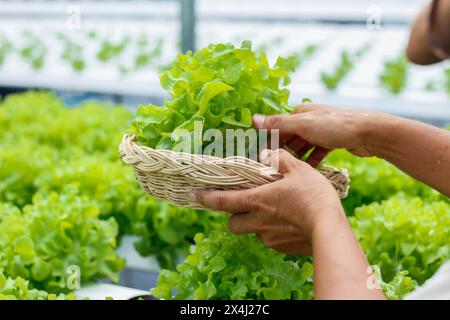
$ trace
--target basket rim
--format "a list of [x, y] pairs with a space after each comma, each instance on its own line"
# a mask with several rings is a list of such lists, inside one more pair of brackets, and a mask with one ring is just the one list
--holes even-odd
[[[252, 159], [239, 156], [235, 156], [223, 158], [207, 155], [189, 153], [163, 149], [158, 149], [138, 144], [135, 134], [125, 133], [119, 146], [119, 155], [125, 163], [132, 166], [135, 172], [136, 179], [146, 193], [174, 204], [195, 208], [206, 209], [189, 196], [193, 189], [239, 190], [252, 188], [280, 180], [284, 177], [275, 167], [271, 167]], [[317, 169], [331, 183], [341, 199], [347, 197], [350, 184], [349, 175], [347, 169], [339, 169], [326, 165], [320, 165]]]

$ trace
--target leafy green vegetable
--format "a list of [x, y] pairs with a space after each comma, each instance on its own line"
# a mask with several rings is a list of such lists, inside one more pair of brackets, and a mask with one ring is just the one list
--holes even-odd
[[95, 203], [85, 198], [77, 197], [73, 190], [66, 190], [65, 194], [52, 193], [47, 196], [38, 194], [33, 197], [33, 203], [24, 207], [22, 211], [7, 204], [0, 205], [0, 269], [7, 275], [13, 278], [20, 277], [29, 280], [33, 287], [51, 292], [60, 292], [68, 290], [66, 281], [67, 277], [68, 267], [73, 265], [79, 268], [81, 282], [86, 282], [107, 277], [117, 281], [119, 272], [124, 266], [124, 262], [115, 252], [118, 225], [114, 219], [102, 220], [98, 218], [99, 210]]
[[406, 295], [411, 292], [415, 290], [417, 286], [417, 283], [409, 277], [407, 271], [401, 271], [396, 274], [392, 281], [387, 283], [382, 279], [381, 272], [379, 267], [375, 265], [373, 268], [375, 272], [376, 277], [378, 280], [380, 285], [383, 290], [386, 297], [391, 300], [397, 300], [401, 299]]
[[[117, 146], [120, 142], [124, 130], [132, 113], [124, 107], [114, 107], [110, 104], [104, 103], [87, 102], [76, 108], [66, 108], [62, 100], [49, 92], [31, 92], [8, 96], [2, 101], [0, 108], [0, 137], [2, 142], [9, 141], [13, 143], [21, 139], [27, 139], [37, 142], [42, 145], [47, 145], [55, 148], [63, 153], [79, 148], [87, 153], [106, 154], [111, 159], [117, 160]], [[71, 125], [66, 125], [69, 118]]]
[[106, 62], [118, 57], [122, 54], [131, 40], [132, 39], [128, 36], [124, 36], [118, 43], [114, 43], [108, 40], [103, 40], [101, 44], [100, 48], [97, 54], [97, 59], [103, 62]]
[[153, 147], [177, 150], [180, 146], [181, 142], [176, 143], [175, 138], [179, 138], [180, 129], [193, 130], [195, 120], [201, 124], [200, 133], [208, 129], [213, 128], [224, 130], [228, 128], [249, 128], [251, 124], [251, 115], [256, 113], [265, 114], [275, 114], [289, 111], [288, 104], [289, 91], [281, 87], [290, 83], [289, 72], [294, 71], [297, 63], [294, 56], [286, 59], [279, 57], [274, 67], [270, 66], [264, 53], [257, 55], [251, 50], [251, 42], [245, 40], [239, 49], [230, 44], [223, 44], [211, 45], [194, 53], [189, 52], [178, 56], [177, 60], [165, 71], [160, 76], [160, 81], [163, 88], [170, 94], [171, 98], [161, 108], [153, 105], [139, 107], [131, 126], [131, 130], [142, 144]]
[[[312, 299], [312, 278], [313, 268], [309, 257], [294, 259], [270, 249], [266, 248], [251, 235], [235, 236], [223, 231], [218, 230], [211, 232], [207, 238], [202, 234], [197, 234], [195, 238], [196, 245], [191, 249], [191, 253], [186, 259], [184, 263], [178, 266], [176, 272], [165, 270], [161, 271], [157, 287], [152, 290], [152, 294], [156, 297], [166, 299], [304, 299]], [[172, 297], [172, 290], [176, 289], [176, 296]]]
[[297, 69], [301, 66], [315, 54], [319, 48], [319, 46], [315, 44], [310, 44], [301, 50], [292, 54], [297, 60], [297, 65], [295, 69]]
[[13, 46], [11, 42], [11, 41], [1, 34], [0, 35], [0, 67], [4, 63], [7, 57], [7, 56], [11, 54], [13, 50]]
[[[257, 54], [265, 52], [263, 53], [265, 53], [272, 49], [277, 48], [278, 48], [283, 44], [284, 40], [282, 37], [278, 36], [266, 42], [263, 42], [256, 46], [256, 47], [254, 50]], [[244, 42], [251, 42], [248, 40], [244, 40]]]
[[353, 215], [354, 209], [362, 205], [384, 200], [401, 191], [413, 196], [419, 196], [430, 201], [441, 200], [447, 200], [449, 199], [422, 183], [412, 178], [384, 160], [375, 157], [367, 158], [358, 158], [343, 150], [335, 150], [326, 158], [326, 163], [339, 168], [347, 168], [350, 173], [351, 183], [349, 194], [342, 202], [348, 216]]
[[79, 72], [83, 71], [86, 67], [86, 63], [83, 57], [83, 48], [81, 45], [77, 44], [67, 36], [63, 33], [59, 33], [57, 37], [63, 44], [63, 51], [61, 55], [61, 59], [66, 62], [71, 66], [73, 70]]
[[406, 57], [402, 54], [401, 56], [391, 60], [386, 61], [384, 64], [384, 69], [379, 78], [380, 84], [383, 88], [387, 89], [390, 93], [397, 94], [404, 90], [406, 86], [408, 77], [408, 61]]
[[[139, 237], [136, 246], [141, 254], [146, 255], [155, 254], [164, 267], [174, 269], [176, 253], [185, 254], [196, 232], [208, 233], [223, 216], [209, 212], [177, 207], [151, 198], [144, 194], [136, 182], [132, 168], [123, 164], [117, 156], [117, 146], [120, 141], [122, 131], [126, 128], [131, 113], [124, 108], [111, 106], [107, 104], [89, 102], [72, 109], [66, 108], [61, 100], [50, 93], [40, 92], [29, 92], [8, 96], [0, 105], [0, 148], [9, 152], [0, 152], [0, 201], [11, 203], [19, 207], [30, 204], [35, 193], [64, 192], [69, 185], [77, 189], [80, 196], [87, 197], [98, 206], [102, 220], [114, 217], [119, 224], [119, 234], [133, 234]], [[71, 119], [71, 125], [67, 127], [67, 119]]]
[[[159, 277], [157, 287], [152, 290], [152, 295], [164, 299], [312, 299], [312, 286], [311, 282], [312, 268], [309, 257], [291, 257], [266, 248], [252, 236], [235, 236], [223, 231], [212, 231], [207, 237], [199, 233], [196, 237], [196, 245], [191, 248], [191, 253], [182, 264], [178, 266], [176, 272], [163, 270]], [[391, 299], [400, 299], [433, 275], [436, 270], [442, 263], [450, 258], [450, 247], [447, 242], [450, 236], [449, 204], [445, 202], [435, 202], [425, 203], [422, 199], [399, 194], [381, 203], [374, 203], [356, 209], [356, 213], [350, 220], [353, 230], [361, 243], [387, 297]], [[277, 278], [282, 275], [282, 279]]]
[[194, 235], [201, 232], [207, 234], [218, 227], [227, 219], [223, 214], [188, 208], [178, 207], [162, 201], [155, 200], [147, 196], [142, 196], [138, 201], [130, 219], [132, 221], [131, 228], [131, 233], [140, 236], [140, 240], [134, 244], [138, 252], [143, 256], [156, 255], [162, 267], [170, 269], [174, 269], [177, 256], [185, 256], [188, 251], [189, 245], [193, 243], [193, 239]]
[[440, 83], [435, 79], [431, 79], [427, 81], [424, 87], [425, 92], [426, 91], [433, 92], [438, 90], [440, 86]]
[[138, 39], [138, 52], [135, 58], [134, 63], [134, 70], [138, 70], [146, 66], [161, 55], [164, 42], [163, 38], [158, 38], [155, 42], [154, 46], [149, 48], [148, 43], [147, 37], [143, 36]]
[[76, 296], [72, 293], [67, 295], [61, 294], [50, 294], [45, 291], [30, 288], [29, 282], [24, 279], [19, 277], [15, 278], [7, 277], [0, 270], [0, 300], [75, 300]]
[[340, 55], [340, 59], [338, 63], [334, 68], [332, 72], [328, 73], [324, 72], [321, 73], [321, 80], [324, 85], [327, 89], [331, 91], [336, 89], [341, 82], [351, 71], [354, 67], [354, 63], [362, 57], [370, 47], [366, 44], [353, 52], [347, 50], [343, 50]]
[[6, 152], [0, 152], [0, 201], [9, 202], [20, 207], [31, 202], [32, 197], [38, 188], [36, 181], [37, 177], [44, 172], [48, 172], [58, 161], [59, 155], [54, 149], [44, 146], [37, 146], [36, 143], [29, 140], [0, 144], [1, 150], [9, 150]]
[[24, 32], [25, 42], [26, 40], [26, 45], [22, 48], [20, 53], [23, 59], [31, 65], [33, 69], [38, 70], [42, 69], [44, 65], [45, 61], [45, 57], [47, 54], [48, 49], [44, 42], [31, 32]]
[[393, 280], [398, 273], [407, 270], [409, 276], [419, 284], [430, 278], [442, 263], [450, 258], [450, 247], [449, 243], [450, 235], [450, 204], [442, 201], [426, 202], [422, 198], [408, 196], [401, 193], [379, 203], [375, 203], [355, 209], [355, 216], [350, 218], [353, 229], [365, 252], [370, 263], [379, 266], [383, 279], [389, 281]]
[[98, 34], [97, 31], [91, 30], [89, 32], [88, 30], [85, 34], [86, 37], [91, 40], [94, 40], [98, 38]]

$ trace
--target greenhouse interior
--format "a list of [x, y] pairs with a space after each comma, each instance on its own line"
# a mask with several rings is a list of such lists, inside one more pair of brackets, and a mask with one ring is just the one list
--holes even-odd
[[[450, 299], [450, 60], [450, 1], [404, 0], [129, 0], [102, 0], [1, 0], [0, 13], [0, 300], [301, 300], [324, 299]], [[217, 151], [206, 154], [208, 142], [196, 139], [197, 122], [201, 134], [210, 129], [223, 135], [227, 130], [276, 129], [281, 147], [252, 159], [233, 146], [230, 158]], [[343, 214], [342, 229], [324, 230]], [[179, 142], [188, 137], [191, 146]], [[251, 199], [264, 199], [254, 205]]]

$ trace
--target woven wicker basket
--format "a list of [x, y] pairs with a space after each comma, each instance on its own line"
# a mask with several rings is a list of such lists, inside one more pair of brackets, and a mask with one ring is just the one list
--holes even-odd
[[[203, 209], [204, 207], [192, 199], [190, 192], [195, 189], [234, 190], [248, 189], [279, 180], [283, 177], [276, 169], [244, 157], [235, 157], [221, 158], [217, 157], [184, 153], [141, 146], [134, 142], [134, 136], [125, 134], [119, 147], [119, 155], [125, 163], [133, 166], [137, 180], [145, 192], [153, 196], [167, 201], [173, 204], [189, 207]], [[318, 169], [332, 184], [341, 198], [346, 198], [350, 181], [347, 171], [343, 169], [339, 170], [328, 166], [322, 166]]]

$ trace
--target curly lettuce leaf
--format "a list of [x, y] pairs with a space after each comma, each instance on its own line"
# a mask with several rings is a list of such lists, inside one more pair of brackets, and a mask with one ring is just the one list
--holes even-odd
[[87, 282], [106, 277], [118, 282], [118, 274], [125, 264], [124, 260], [118, 257], [115, 251], [118, 226], [114, 219], [102, 220], [98, 218], [99, 210], [95, 203], [85, 198], [78, 197], [70, 190], [63, 194], [51, 193], [46, 196], [38, 194], [33, 197], [33, 204], [25, 206], [22, 210], [7, 204], [0, 205], [0, 269], [8, 276], [13, 278], [20, 277], [29, 281], [33, 288], [58, 293], [68, 291], [67, 287], [68, 267], [76, 266], [80, 269], [80, 282]]
[[7, 277], [0, 270], [0, 300], [75, 300], [76, 298], [75, 294], [71, 293], [67, 294], [52, 294], [45, 291], [31, 288], [28, 281], [20, 277], [15, 278]]
[[231, 44], [212, 44], [193, 53], [189, 52], [179, 55], [169, 68], [160, 74], [160, 80], [162, 87], [169, 93], [170, 97], [161, 107], [152, 105], [139, 107], [131, 124], [131, 130], [142, 144], [155, 148], [160, 148], [176, 150], [181, 147], [176, 142], [182, 137], [185, 130], [192, 131], [194, 121], [201, 121], [201, 132], [213, 128], [224, 130], [230, 128], [248, 128], [252, 126], [252, 114], [276, 114], [289, 111], [288, 103], [289, 91], [283, 87], [290, 83], [289, 73], [295, 70], [298, 64], [295, 56], [285, 58], [279, 57], [274, 66], [270, 66], [265, 54], [261, 53], [257, 54], [251, 50], [251, 41], [244, 41], [239, 48]]
[[[191, 248], [190, 255], [177, 267], [177, 271], [162, 270], [159, 277], [157, 287], [151, 291], [155, 297], [166, 299], [312, 299], [312, 276], [313, 270], [310, 258], [293, 258], [267, 248], [253, 237], [249, 235], [241, 236], [232, 235], [225, 231], [217, 230], [206, 236], [198, 233], [195, 238], [196, 245]], [[175, 296], [172, 295], [175, 290]]]
[[418, 197], [413, 197], [400, 193], [380, 203], [376, 202], [356, 209], [355, 214], [350, 220], [354, 232], [366, 254], [370, 263], [379, 266], [382, 278], [388, 282], [393, 281], [398, 273], [406, 270], [409, 277], [420, 285], [432, 276], [442, 263], [450, 259], [450, 247], [449, 243], [450, 235], [450, 204], [443, 201], [426, 201]]

